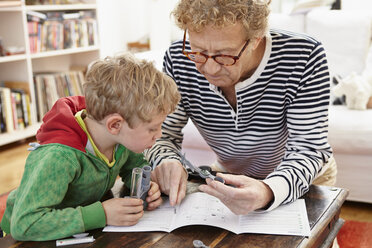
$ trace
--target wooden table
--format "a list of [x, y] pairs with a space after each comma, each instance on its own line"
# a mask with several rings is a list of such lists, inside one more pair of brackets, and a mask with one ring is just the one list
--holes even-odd
[[[257, 234], [243, 234], [237, 235], [225, 230], [219, 228], [206, 226], [189, 226], [180, 228], [170, 233], [160, 232], [126, 233], [122, 233], [102, 232], [102, 229], [93, 230], [89, 232], [96, 240], [92, 243], [76, 245], [67, 247], [81, 248], [86, 247], [146, 247], [163, 248], [175, 247], [179, 248], [186, 247], [193, 247], [192, 241], [196, 239], [201, 240], [207, 245], [211, 247], [242, 247], [246, 248], [253, 247], [284, 247], [288, 248], [293, 247], [330, 247], [344, 221], [339, 218], [340, 209], [348, 194], [347, 190], [337, 188], [322, 186], [316, 186], [312, 185], [308, 193], [303, 196], [305, 200], [312, 235], [308, 238], [297, 236], [271, 235]], [[0, 247], [14, 247], [21, 248], [32, 247], [45, 248], [56, 247], [56, 241], [34, 242], [17, 242], [10, 235], [0, 239]]]

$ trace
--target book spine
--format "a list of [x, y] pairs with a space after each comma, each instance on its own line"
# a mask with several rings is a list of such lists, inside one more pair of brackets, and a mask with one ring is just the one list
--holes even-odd
[[11, 100], [12, 114], [12, 118], [13, 126], [14, 130], [18, 130], [19, 129], [18, 126], [17, 114], [16, 101], [15, 95], [12, 91], [11, 94]]
[[24, 127], [30, 126], [29, 125], [29, 117], [27, 107], [27, 102], [26, 98], [28, 97], [26, 95], [23, 91], [21, 94], [21, 99], [22, 111]]
[[21, 91], [15, 90], [12, 90], [12, 94], [14, 98], [15, 102], [15, 114], [17, 129], [20, 130], [24, 129], [25, 127], [25, 115], [22, 102], [22, 94], [25, 94]]
[[2, 90], [1, 92], [0, 90], [0, 133], [5, 133], [7, 130], [6, 126], [5, 105], [5, 101]]
[[4, 88], [0, 88], [4, 101], [3, 100], [5, 116], [6, 130], [7, 132], [11, 132], [14, 131], [13, 116], [12, 106], [11, 97], [11, 92], [9, 88], [8, 88], [2, 87]]

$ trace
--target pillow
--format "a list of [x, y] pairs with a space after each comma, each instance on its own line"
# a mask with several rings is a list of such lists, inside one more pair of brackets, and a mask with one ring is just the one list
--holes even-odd
[[359, 74], [363, 72], [367, 55], [371, 40], [372, 20], [372, 13], [360, 11], [353, 11], [333, 10], [327, 11], [315, 10], [308, 13], [306, 17], [306, 32], [310, 35], [316, 38], [322, 42], [326, 51], [329, 64], [330, 72], [333, 75], [340, 75], [342, 78], [348, 75], [353, 71]]

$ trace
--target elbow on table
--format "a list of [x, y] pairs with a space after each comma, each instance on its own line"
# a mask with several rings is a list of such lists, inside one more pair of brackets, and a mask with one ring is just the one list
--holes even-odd
[[13, 238], [18, 241], [35, 241], [39, 239], [34, 235], [30, 235], [31, 231], [31, 227], [30, 225], [26, 225], [23, 223], [18, 222], [20, 221], [13, 221], [15, 222], [11, 223], [10, 229], [10, 233]]
[[27, 237], [26, 233], [22, 230], [19, 229], [15, 227], [13, 229], [12, 227], [10, 233], [13, 238], [18, 241], [30, 241], [32, 240], [28, 237]]

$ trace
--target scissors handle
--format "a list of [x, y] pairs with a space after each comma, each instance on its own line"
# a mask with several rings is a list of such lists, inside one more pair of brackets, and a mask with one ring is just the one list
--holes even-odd
[[215, 176], [214, 180], [218, 181], [224, 184], [225, 184], [225, 180], [221, 177], [217, 176]]

